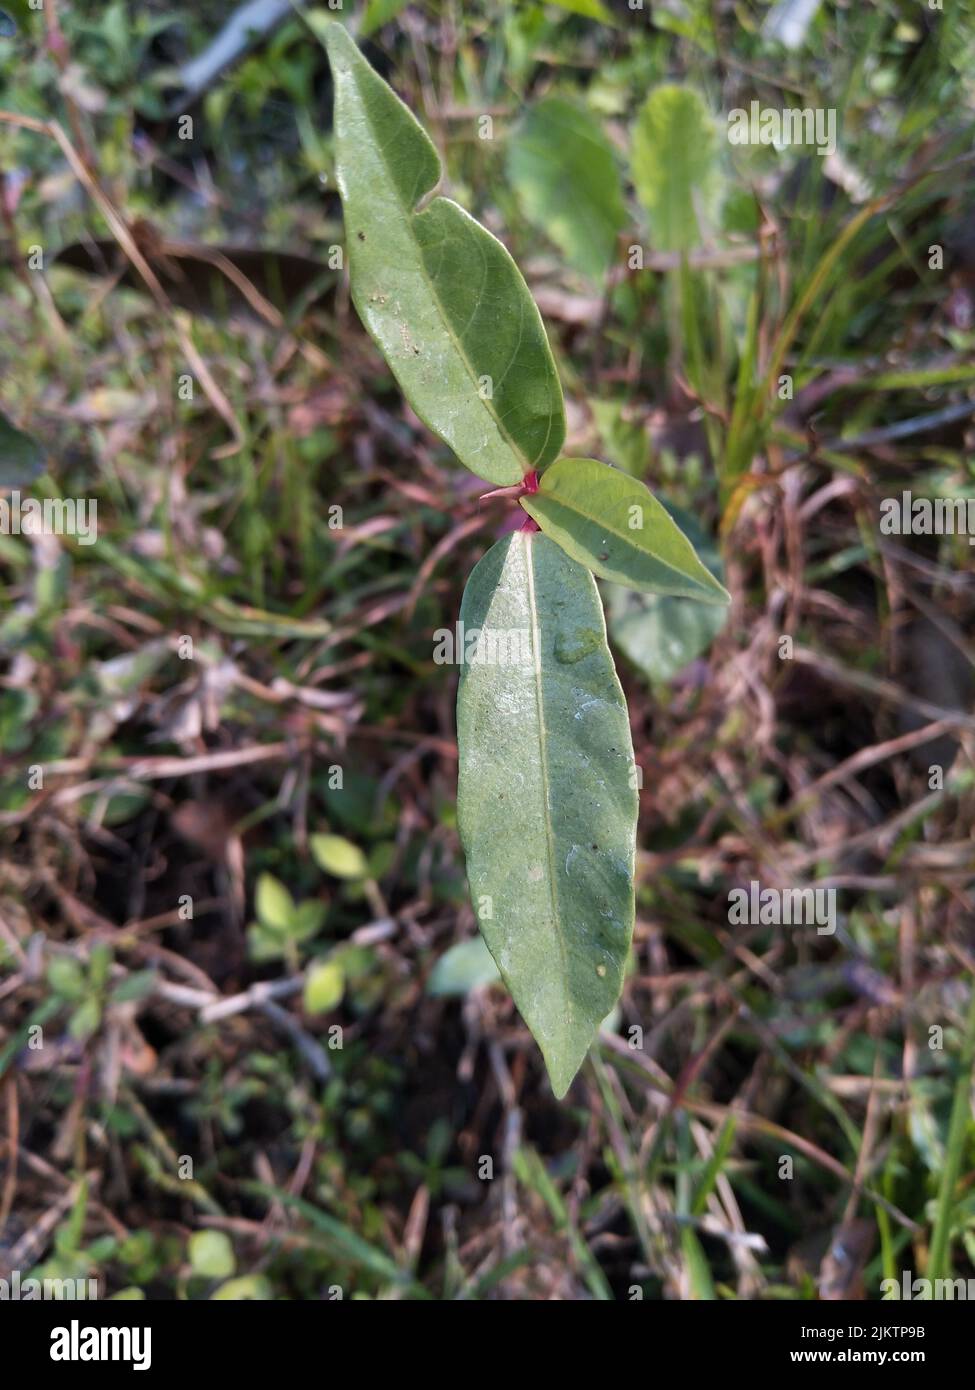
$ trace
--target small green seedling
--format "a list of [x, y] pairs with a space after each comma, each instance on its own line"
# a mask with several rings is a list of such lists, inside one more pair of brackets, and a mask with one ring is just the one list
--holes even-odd
[[114, 986], [110, 984], [113, 962], [110, 946], [100, 943], [93, 946], [85, 962], [65, 954], [55, 955], [47, 965], [47, 981], [56, 1002], [69, 1010], [68, 1031], [70, 1037], [80, 1041], [91, 1037], [100, 1027], [106, 1010], [110, 1005], [136, 1001], [151, 993], [155, 985], [155, 973], [150, 971], [133, 972]]
[[283, 958], [291, 969], [298, 970], [302, 946], [318, 934], [326, 917], [327, 905], [323, 901], [312, 899], [296, 904], [288, 889], [270, 873], [262, 873], [256, 885], [255, 904], [257, 920], [248, 927], [247, 936], [249, 953], [253, 961], [260, 962]]
[[728, 597], [667, 511], [638, 480], [597, 460], [561, 457], [566, 417], [558, 372], [536, 304], [505, 246], [455, 203], [434, 193], [443, 171], [435, 148], [415, 117], [364, 59], [344, 27], [332, 22], [323, 31], [335, 85], [336, 172], [344, 210], [351, 293], [358, 313], [415, 412], [467, 468], [522, 505], [524, 527], [500, 540], [474, 568], [460, 612], [464, 631], [481, 633], [473, 655], [461, 668], [457, 710], [459, 761], [458, 819], [478, 925], [504, 980], [543, 1053], [555, 1094], [563, 1097], [621, 991], [634, 922], [634, 863], [639, 784], [625, 700], [613, 664], [595, 575], [642, 592], [724, 603]]

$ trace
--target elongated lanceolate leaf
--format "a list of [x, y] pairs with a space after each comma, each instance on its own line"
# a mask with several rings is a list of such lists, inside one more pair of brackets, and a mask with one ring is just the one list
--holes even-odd
[[552, 465], [542, 476], [537, 493], [521, 498], [521, 504], [547, 535], [557, 542], [570, 556], [600, 576], [645, 592], [672, 594], [713, 602], [729, 602], [728, 594], [697, 557], [693, 547], [664, 508], [640, 481], [593, 459], [565, 458]]
[[586, 109], [564, 98], [552, 95], [534, 104], [511, 139], [508, 152], [508, 174], [527, 219], [562, 250], [572, 265], [597, 282], [602, 279], [613, 260], [617, 235], [627, 220], [615, 152], [597, 120]]
[[449, 445], [467, 468], [496, 485], [510, 485], [557, 457], [565, 432], [564, 406], [555, 366], [538, 310], [514, 262], [502, 244], [455, 203], [441, 196], [423, 204], [442, 174], [435, 146], [406, 107], [369, 65], [341, 25], [333, 22], [323, 29], [335, 85], [336, 174], [344, 208], [352, 295], [359, 315], [385, 357], [416, 414]]
[[468, 582], [460, 614], [467, 635], [480, 630], [476, 659], [462, 668], [457, 710], [459, 755], [458, 817], [473, 900], [482, 933], [521, 1014], [541, 1047], [556, 1096], [564, 1096], [598, 1029], [620, 995], [635, 913], [633, 879], [637, 806], [631, 737], [624, 699], [607, 645], [602, 607], [593, 577], [540, 532], [518, 532], [499, 541], [478, 564]]

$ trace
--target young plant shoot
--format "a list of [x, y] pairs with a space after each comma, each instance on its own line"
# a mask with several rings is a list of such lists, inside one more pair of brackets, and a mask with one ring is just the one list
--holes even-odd
[[336, 171], [344, 212], [353, 304], [416, 413], [466, 467], [497, 489], [509, 489], [527, 514], [524, 527], [498, 541], [472, 571], [460, 609], [465, 631], [479, 630], [488, 651], [517, 656], [463, 665], [457, 707], [459, 761], [458, 818], [472, 897], [481, 932], [521, 1014], [541, 1049], [556, 1096], [564, 1096], [622, 988], [634, 923], [634, 866], [639, 784], [625, 700], [607, 643], [603, 609], [594, 574], [642, 592], [724, 603], [728, 597], [669, 514], [641, 482], [598, 460], [560, 457], [566, 428], [561, 385], [544, 326], [524, 279], [504, 246], [453, 201], [433, 193], [443, 173], [436, 150], [416, 118], [368, 64], [344, 28], [334, 21], [323, 30], [334, 79]]

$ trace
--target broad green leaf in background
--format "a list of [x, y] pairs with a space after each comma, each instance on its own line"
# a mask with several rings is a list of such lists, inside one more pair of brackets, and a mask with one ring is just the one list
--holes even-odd
[[353, 40], [338, 23], [329, 22], [323, 28], [335, 86], [336, 175], [343, 203], [352, 295], [360, 318], [374, 338], [416, 414], [453, 449], [461, 463], [495, 485], [513, 485], [532, 469], [541, 469], [559, 454], [565, 432], [564, 405], [554, 361], [537, 307], [506, 248], [457, 205], [444, 197], [427, 198], [441, 177], [440, 161], [433, 144], [409, 110], [361, 56]]
[[510, 139], [507, 163], [508, 175], [526, 218], [561, 249], [570, 263], [594, 281], [600, 281], [613, 261], [617, 235], [627, 220], [615, 153], [598, 122], [582, 105], [553, 95], [535, 103]]
[[[667, 682], [708, 648], [727, 620], [728, 606], [700, 602], [695, 599], [642, 593], [617, 584], [605, 584], [608, 626], [615, 645], [652, 681]], [[718, 547], [704, 534], [690, 515], [665, 502], [665, 507], [695, 548], [700, 559], [719, 580], [724, 578]]]
[[643, 479], [649, 467], [651, 458], [650, 436], [643, 421], [628, 419], [626, 403], [616, 400], [591, 400], [589, 404], [602, 444], [602, 452], [613, 459], [616, 465], [632, 476]]
[[33, 438], [14, 427], [4, 415], [0, 413], [0, 488], [18, 488], [31, 482], [44, 471], [44, 457], [42, 449]]
[[657, 250], [681, 251], [698, 244], [701, 239], [697, 208], [707, 208], [712, 193], [716, 144], [714, 123], [702, 96], [692, 88], [664, 84], [651, 91], [634, 124], [631, 155], [631, 172], [637, 195], [649, 214], [651, 242]]
[[521, 497], [521, 505], [544, 531], [574, 559], [602, 577], [646, 592], [680, 595], [714, 603], [728, 602], [729, 595], [696, 556], [694, 548], [663, 507], [641, 481], [596, 460], [563, 458], [543, 473], [537, 493]]
[[460, 613], [466, 630], [486, 633], [485, 649], [517, 654], [518, 660], [471, 663], [462, 668], [457, 707], [459, 760], [458, 819], [472, 896], [481, 931], [518, 1008], [542, 1050], [556, 1096], [564, 1095], [621, 989], [634, 919], [633, 879], [637, 807], [631, 738], [625, 703], [607, 645], [602, 607], [592, 576], [541, 533], [521, 531], [500, 540], [477, 565], [468, 582]]
[[433, 996], [464, 996], [476, 987], [501, 980], [498, 968], [482, 936], [476, 936], [453, 945], [440, 957], [430, 975], [427, 985], [427, 993]]

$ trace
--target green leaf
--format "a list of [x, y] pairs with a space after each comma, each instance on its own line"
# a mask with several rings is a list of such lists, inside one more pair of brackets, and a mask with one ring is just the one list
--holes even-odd
[[[667, 682], [710, 646], [727, 621], [729, 608], [692, 599], [638, 592], [620, 585], [606, 584], [605, 591], [608, 627], [615, 646], [652, 681]], [[723, 578], [723, 569], [717, 546], [697, 525], [692, 517], [668, 503], [663, 504], [695, 548], [701, 560], [719, 580]]]
[[396, 860], [398, 850], [395, 841], [384, 841], [372, 846], [368, 858], [368, 876], [373, 879], [379, 880], [385, 877], [390, 871]]
[[368, 64], [342, 26], [333, 22], [323, 28], [335, 85], [336, 174], [343, 203], [352, 296], [361, 320], [377, 343], [416, 414], [451, 447], [465, 467], [496, 485], [514, 485], [529, 471], [543, 467], [559, 454], [565, 431], [564, 407], [555, 365], [537, 308], [507, 249], [455, 203], [441, 196], [425, 202], [443, 172], [434, 145], [408, 109]]
[[641, 482], [616, 469], [592, 459], [562, 458], [542, 475], [537, 493], [521, 497], [521, 505], [544, 531], [574, 559], [602, 577], [647, 592], [681, 595], [713, 603], [729, 602], [728, 593], [699, 560], [691, 544], [664, 508]]
[[87, 991], [87, 984], [85, 974], [78, 962], [71, 957], [63, 956], [56, 956], [49, 961], [46, 974], [48, 983], [54, 992], [63, 999], [73, 1001], [81, 999]]
[[89, 982], [92, 988], [99, 992], [103, 990], [108, 981], [113, 960], [112, 948], [103, 941], [94, 945], [90, 952], [88, 963], [88, 972]]
[[291, 894], [283, 884], [269, 873], [261, 873], [256, 886], [255, 906], [261, 926], [273, 933], [287, 934], [290, 929], [295, 911], [295, 905]]
[[392, 21], [405, 7], [409, 0], [368, 0], [365, 8], [359, 28], [359, 36], [363, 40], [383, 26]]
[[155, 970], [147, 969], [127, 975], [111, 992], [110, 998], [113, 1003], [135, 1002], [148, 997], [156, 989], [157, 977]]
[[286, 948], [286, 939], [283, 934], [269, 929], [257, 921], [249, 925], [246, 932], [249, 958], [256, 963], [282, 958]]
[[71, 1037], [78, 1040], [83, 1040], [93, 1034], [99, 1027], [101, 1020], [101, 1005], [96, 996], [89, 996], [73, 1013], [68, 1024], [68, 1031]]
[[632, 476], [642, 478], [649, 468], [651, 457], [650, 437], [644, 424], [628, 419], [624, 402], [613, 400], [590, 400], [589, 404], [602, 444], [602, 452], [613, 459], [616, 464]]
[[344, 837], [328, 834], [317, 834], [310, 837], [309, 843], [314, 858], [321, 869], [335, 877], [343, 879], [363, 879], [369, 876], [369, 864], [361, 849]]
[[498, 542], [472, 571], [460, 613], [465, 630], [481, 629], [489, 638], [484, 647], [519, 658], [465, 665], [461, 673], [457, 707], [459, 759], [458, 823], [466, 855], [469, 882], [480, 928], [514, 1000], [542, 1050], [556, 1096], [564, 1096], [598, 1028], [620, 994], [634, 917], [633, 876], [637, 806], [631, 737], [625, 704], [606, 642], [602, 607], [593, 578], [544, 535], [523, 530]]
[[188, 1244], [188, 1252], [192, 1272], [195, 1276], [211, 1279], [225, 1279], [235, 1274], [236, 1264], [233, 1247], [229, 1238], [224, 1232], [207, 1230], [191, 1234]]
[[560, 248], [572, 265], [596, 282], [601, 280], [614, 259], [617, 234], [627, 222], [615, 153], [600, 125], [583, 106], [554, 95], [541, 100], [532, 107], [512, 137], [507, 158], [508, 175], [526, 218]]
[[4, 0], [4, 4], [0, 9], [0, 21], [7, 21], [0, 23], [0, 38], [5, 38], [13, 36], [19, 28], [23, 29], [28, 23], [32, 17], [28, 0]]
[[477, 987], [493, 983], [500, 979], [498, 968], [483, 938], [477, 936], [460, 942], [449, 948], [437, 962], [427, 982], [427, 994], [436, 997], [449, 997], [464, 996]]
[[608, 10], [601, 0], [547, 0], [547, 2], [569, 12], [583, 17], [590, 18], [611, 26], [616, 27], [617, 23], [615, 16]]
[[558, 1233], [566, 1237], [576, 1263], [595, 1299], [612, 1302], [614, 1296], [601, 1267], [579, 1230], [574, 1217], [537, 1151], [529, 1147], [516, 1150], [513, 1159], [513, 1170], [519, 1182], [536, 1193], [548, 1208]]
[[310, 899], [298, 905], [295, 910], [289, 929], [289, 935], [293, 941], [302, 942], [317, 934], [323, 924], [327, 911], [327, 904], [317, 899]]
[[44, 471], [44, 454], [39, 444], [30, 436], [17, 429], [0, 412], [0, 488], [18, 488], [29, 483]]
[[681, 1245], [689, 1278], [691, 1299], [711, 1301], [717, 1298], [709, 1265], [703, 1248], [694, 1230], [688, 1226], [682, 1226], [681, 1231]]
[[306, 1012], [310, 1014], [326, 1013], [336, 1008], [343, 998], [345, 985], [345, 978], [342, 966], [337, 960], [324, 960], [312, 964], [306, 975], [303, 996], [303, 1005]]
[[631, 157], [632, 178], [638, 197], [650, 216], [651, 241], [658, 250], [680, 251], [700, 243], [697, 207], [706, 207], [711, 193], [716, 143], [714, 125], [705, 102], [694, 89], [673, 85], [662, 85], [651, 91], [634, 124]]
[[428, 1297], [420, 1284], [415, 1284], [409, 1271], [399, 1267], [393, 1259], [377, 1245], [372, 1245], [348, 1225], [320, 1209], [310, 1202], [275, 1186], [249, 1180], [246, 1184], [247, 1189], [274, 1198], [277, 1202], [301, 1215], [313, 1232], [324, 1238], [323, 1243], [335, 1259], [367, 1270], [399, 1286], [407, 1286], [414, 1297], [424, 1298]]

